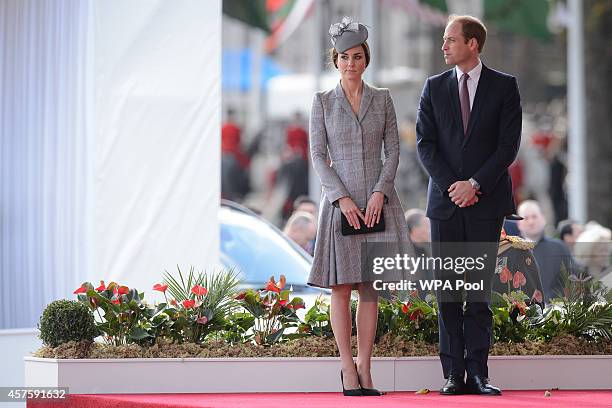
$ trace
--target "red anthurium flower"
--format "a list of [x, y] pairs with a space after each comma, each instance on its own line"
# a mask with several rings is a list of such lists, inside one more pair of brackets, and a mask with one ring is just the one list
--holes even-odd
[[280, 293], [281, 290], [277, 285], [273, 276], [271, 276], [267, 284], [265, 289], [269, 291], [274, 291], [272, 292]]
[[120, 300], [121, 299], [115, 298], [110, 302], [117, 305], [121, 303]]
[[407, 303], [402, 305], [402, 312], [405, 314], [407, 314], [411, 306], [411, 303], [409, 302]]
[[287, 300], [281, 300], [283, 299], [279, 300], [279, 302], [281, 306], [285, 306], [287, 304]]
[[274, 291], [272, 292], [280, 293], [283, 288], [285, 287], [286, 283], [286, 277], [282, 274], [278, 283], [276, 283], [274, 276], [271, 276], [267, 284], [265, 289], [269, 291]]
[[95, 291], [101, 292], [105, 290], [106, 290], [106, 288], [105, 284], [103, 280], [100, 281], [100, 286], [94, 290], [97, 290]]
[[513, 301], [513, 306], [516, 307], [521, 315], [524, 315], [526, 311], [526, 304], [522, 302]]
[[86, 289], [85, 285], [82, 285], [82, 286], [76, 289], [73, 293], [74, 294], [86, 293], [87, 291], [87, 287]]
[[518, 288], [524, 286], [526, 283], [526, 278], [522, 272], [518, 271], [517, 271], [514, 276], [513, 281], [513, 286], [514, 288]]
[[541, 291], [537, 289], [536, 289], [533, 294], [532, 297], [537, 303], [542, 303], [543, 301], [543, 295]]
[[202, 316], [202, 317], [197, 318], [197, 323], [204, 325], [205, 324], [208, 322], [208, 318], [206, 316]]
[[174, 299], [173, 298], [170, 302], [171, 305], [176, 306], [177, 306], [177, 301]]
[[153, 290], [159, 291], [163, 293], [165, 293], [169, 285], [165, 284], [158, 283], [153, 286]]
[[506, 283], [512, 279], [512, 274], [508, 268], [509, 267], [504, 267], [501, 272], [499, 277], [501, 282], [501, 283], [505, 284]]
[[208, 292], [208, 290], [204, 287], [200, 285], [195, 285], [191, 290], [192, 293], [198, 296], [205, 296]]
[[126, 286], [120, 286], [118, 289], [118, 294], [120, 295], [124, 295], [129, 293], [129, 288]]
[[195, 300], [187, 299], [182, 301], [182, 304], [185, 309], [189, 309], [194, 307], [195, 305]]
[[282, 276], [281, 274], [280, 279], [277, 285], [280, 290], [281, 290], [285, 287], [286, 283], [286, 278], [283, 274]]
[[417, 320], [421, 317], [423, 316], [423, 312], [419, 309], [417, 309], [411, 313], [409, 317], [410, 320], [412, 321]]

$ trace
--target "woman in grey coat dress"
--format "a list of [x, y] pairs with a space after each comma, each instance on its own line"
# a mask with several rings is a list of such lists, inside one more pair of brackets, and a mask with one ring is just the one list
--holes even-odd
[[[394, 106], [388, 89], [375, 88], [362, 81], [362, 75], [370, 61], [370, 52], [367, 42], [367, 28], [344, 17], [343, 22], [332, 25], [330, 31], [333, 47], [329, 54], [342, 79], [334, 89], [314, 94], [310, 121], [310, 146], [313, 165], [320, 179], [323, 191], [321, 201], [316, 245], [313, 264], [308, 283], [313, 286], [332, 288], [331, 307], [331, 321], [342, 364], [341, 373], [345, 395], [382, 395], [373, 387], [370, 369], [371, 357], [377, 322], [377, 292], [373, 289], [372, 281], [361, 274], [361, 244], [365, 242], [408, 242], [408, 233], [401, 204], [394, 186], [394, 180], [399, 159], [399, 141]], [[341, 235], [341, 214], [345, 215], [352, 227], [358, 229], [362, 220], [370, 228], [379, 222], [384, 205], [385, 231], [354, 235]], [[358, 352], [356, 365], [353, 360], [351, 345], [351, 322], [350, 297], [352, 289], [358, 289], [359, 299], [356, 320], [357, 328]], [[384, 144], [384, 157], [381, 161], [381, 151]]]

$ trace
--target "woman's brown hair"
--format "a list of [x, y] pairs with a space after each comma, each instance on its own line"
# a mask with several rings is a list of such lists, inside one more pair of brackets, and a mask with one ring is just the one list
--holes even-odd
[[[338, 68], [337, 63], [338, 58], [339, 54], [334, 47], [329, 50], [329, 59], [330, 64], [333, 64], [335, 68]], [[366, 67], [369, 65], [371, 57], [370, 50], [369, 46], [367, 42], [365, 42], [361, 44], [361, 45], [364, 51], [366, 62]]]

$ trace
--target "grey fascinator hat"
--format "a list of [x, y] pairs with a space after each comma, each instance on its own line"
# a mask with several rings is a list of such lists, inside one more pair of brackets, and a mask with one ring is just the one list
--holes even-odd
[[365, 43], [368, 37], [368, 32], [366, 27], [362, 24], [357, 22], [353, 22], [352, 18], [348, 17], [343, 17], [342, 21], [331, 25], [329, 31], [332, 45], [338, 53], [342, 53], [354, 47]]

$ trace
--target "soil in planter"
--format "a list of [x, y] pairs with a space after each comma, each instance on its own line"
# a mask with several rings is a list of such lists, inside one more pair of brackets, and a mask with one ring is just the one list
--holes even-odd
[[507, 343], [498, 343], [493, 346], [490, 354], [493, 355], [612, 355], [612, 341], [602, 342], [589, 342], [585, 339], [566, 334], [554, 337], [549, 343], [529, 341], [522, 343], [509, 344]]
[[[239, 344], [231, 345], [219, 340], [212, 340], [201, 344], [174, 344], [161, 339], [152, 347], [142, 347], [134, 344], [119, 346], [112, 346], [98, 343], [72, 342], [66, 343], [54, 348], [44, 347], [33, 354], [38, 357], [53, 358], [214, 358], [267, 357], [334, 357], [339, 355], [334, 338], [316, 337], [312, 336], [266, 347], [250, 344]], [[493, 345], [490, 355], [612, 355], [612, 342], [592, 343], [570, 335], [556, 337], [549, 343], [529, 341], [510, 344], [498, 343]], [[438, 356], [437, 345], [421, 342], [409, 341], [399, 337], [384, 335], [374, 347], [374, 357], [381, 357]], [[354, 356], [356, 354], [356, 336], [352, 340]]]

